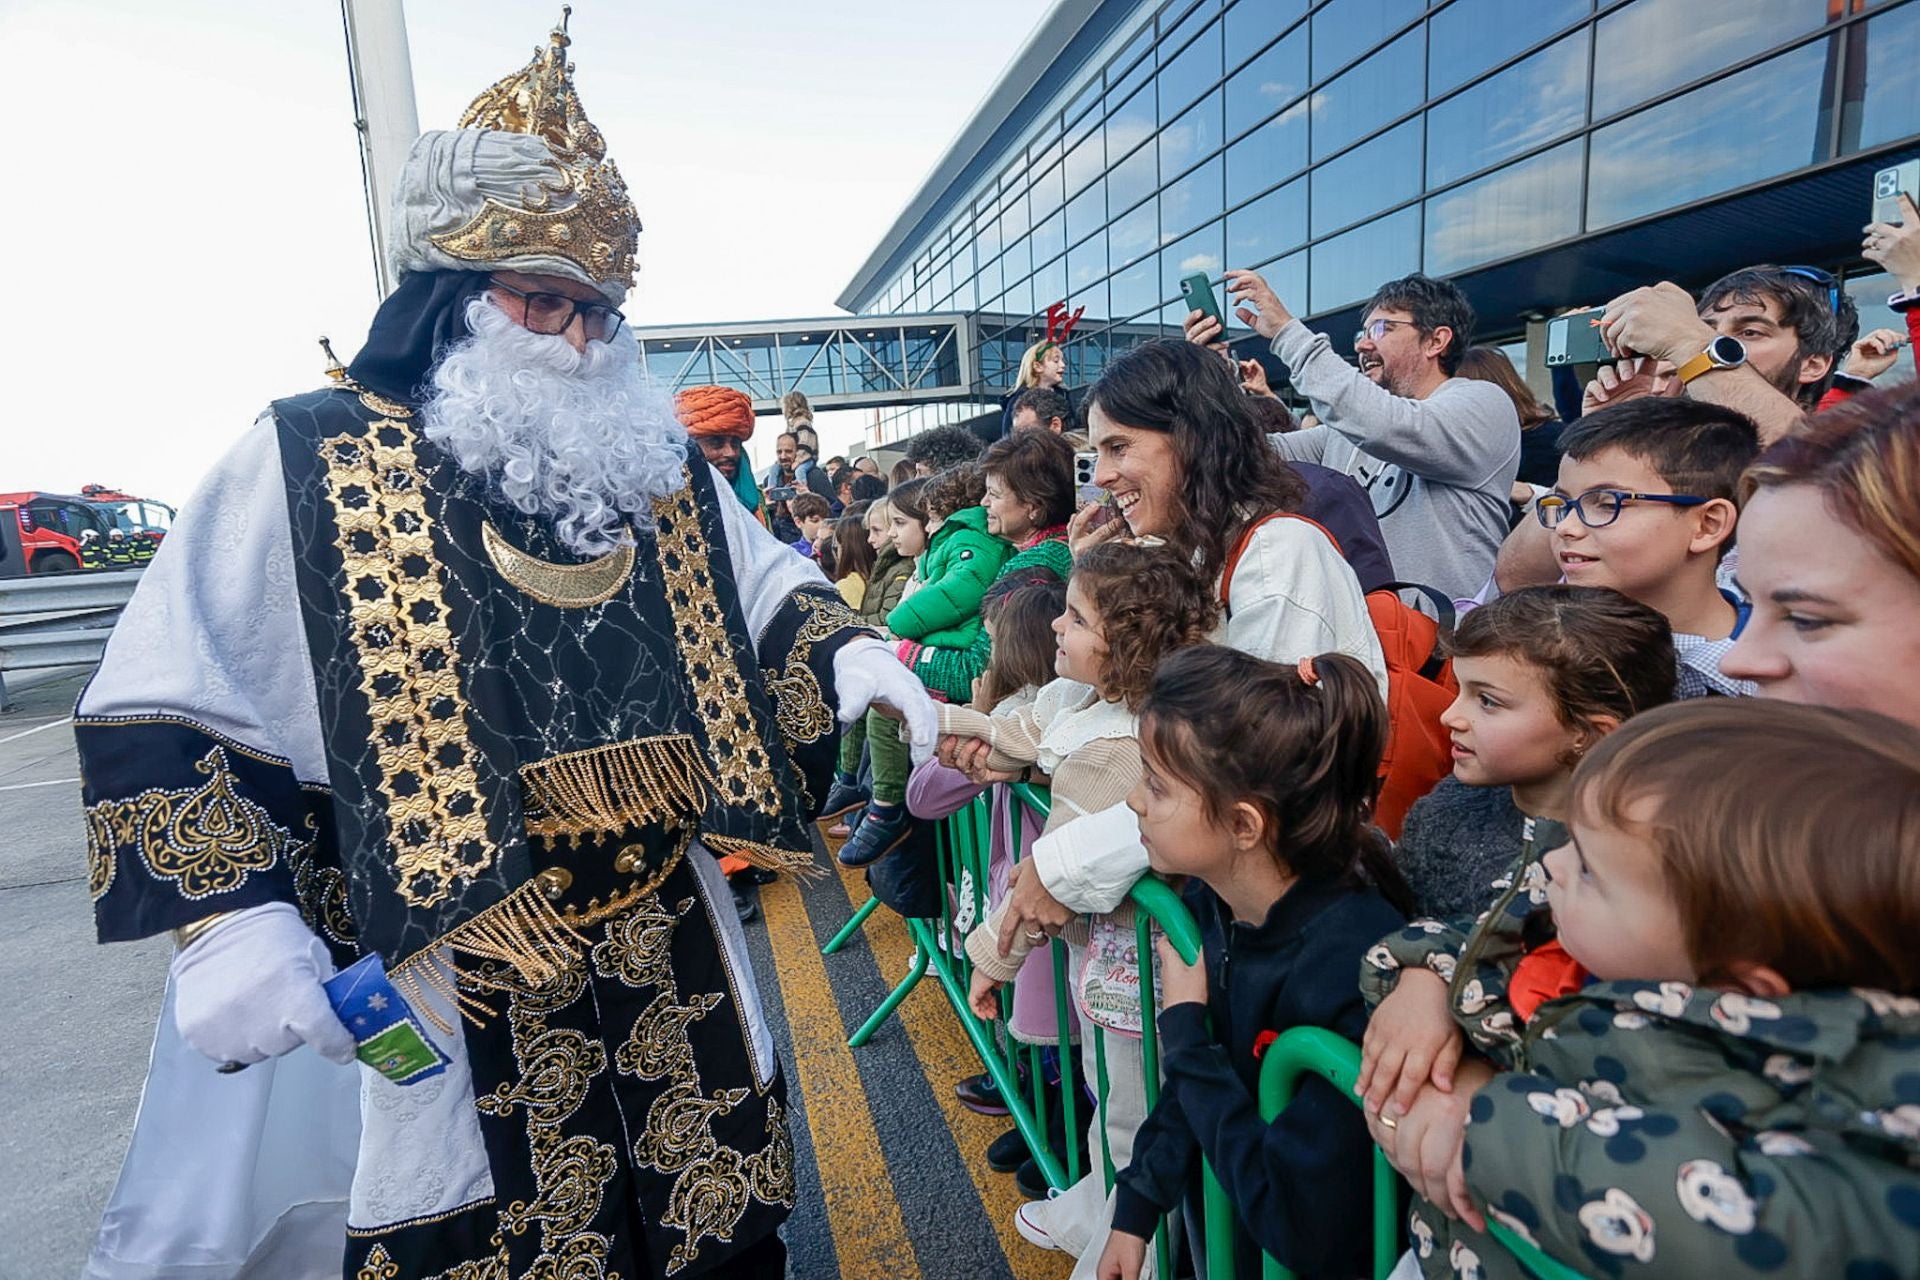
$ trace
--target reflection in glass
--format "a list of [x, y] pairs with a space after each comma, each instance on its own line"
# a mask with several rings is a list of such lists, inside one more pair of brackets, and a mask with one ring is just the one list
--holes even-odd
[[1298, 179], [1228, 215], [1226, 222], [1226, 262], [1229, 267], [1249, 266], [1264, 262], [1304, 241], [1307, 233], [1306, 179]]
[[1106, 127], [1106, 152], [1109, 157], [1120, 156], [1153, 137], [1158, 127], [1153, 86], [1149, 84], [1110, 112]]
[[1157, 247], [1159, 240], [1158, 205], [1156, 201], [1149, 200], [1113, 221], [1109, 229], [1108, 236], [1112, 261], [1116, 263], [1128, 262]]
[[1920, 131], [1920, 5], [1909, 5], [1866, 22], [1864, 65], [1865, 90], [1860, 110], [1859, 148], [1871, 147]]
[[1108, 271], [1108, 264], [1106, 236], [1103, 231], [1070, 250], [1067, 256], [1069, 290], [1077, 293], [1094, 282], [1103, 279]]
[[1436, 12], [1429, 21], [1428, 94], [1435, 97], [1531, 46], [1590, 12], [1592, 0], [1457, 0]]
[[1066, 187], [1070, 197], [1098, 178], [1105, 165], [1104, 136], [1102, 130], [1096, 129], [1067, 153], [1064, 170]]
[[1587, 228], [1591, 230], [1675, 206], [1820, 160], [1826, 142], [1818, 120], [1829, 40], [1820, 40], [1594, 132], [1591, 143]]
[[1165, 128], [1158, 137], [1161, 174], [1169, 176], [1179, 174], [1204, 157], [1218, 150], [1221, 144], [1221, 94], [1217, 89]]
[[1215, 157], [1165, 189], [1160, 195], [1161, 223], [1161, 237], [1164, 242], [1206, 219], [1218, 216], [1222, 207], [1222, 161]]
[[1111, 169], [1107, 180], [1110, 209], [1124, 209], [1151, 195], [1159, 186], [1156, 159], [1156, 148], [1149, 143], [1122, 160]]
[[1829, 0], [1744, 0], [1731, 4], [1704, 4], [1696, 0], [1640, 0], [1600, 20], [1594, 59], [1593, 112], [1597, 120], [1728, 66], [1824, 24], [1828, 20]]
[[1233, 75], [1226, 85], [1226, 136], [1235, 137], [1295, 99], [1307, 89], [1307, 32], [1302, 27], [1271, 46], [1244, 68]]
[[1037, 223], [1058, 210], [1063, 202], [1062, 171], [1061, 166], [1055, 165], [1044, 172], [1036, 179], [1028, 195], [1030, 218]]
[[[1306, 308], [1308, 293], [1308, 251], [1302, 250], [1278, 261], [1260, 268], [1261, 274], [1289, 310], [1298, 313]], [[1230, 318], [1234, 314], [1230, 308]]]
[[1365, 144], [1314, 170], [1310, 177], [1312, 187], [1311, 216], [1313, 235], [1321, 236], [1360, 221], [1377, 212], [1417, 196], [1420, 191], [1420, 162], [1422, 142], [1422, 119], [1416, 117]]
[[1060, 257], [1036, 269], [1032, 283], [1033, 311], [1041, 312], [1054, 302], [1064, 300], [1068, 292], [1066, 258]]
[[1066, 209], [1066, 235], [1069, 245], [1077, 243], [1106, 222], [1105, 183], [1097, 182], [1071, 200]]
[[[1171, 61], [1164, 61], [1157, 76], [1161, 119], [1169, 119], [1219, 81], [1222, 75], [1221, 28], [1216, 21], [1191, 44], [1173, 54]], [[1163, 49], [1173, 48], [1170, 42]]]
[[1110, 282], [1111, 308], [1115, 319], [1127, 319], [1157, 306], [1160, 301], [1160, 291], [1158, 282], [1159, 262], [1157, 255], [1149, 255], [1136, 264], [1113, 275]]
[[[1312, 149], [1315, 160], [1322, 159], [1421, 103], [1423, 95], [1424, 65], [1424, 29], [1418, 27], [1312, 94]], [[1313, 19], [1316, 33], [1325, 9]]]
[[1229, 9], [1225, 19], [1225, 61], [1229, 68], [1238, 65], [1257, 49], [1301, 16], [1307, 8], [1307, 0], [1240, 0]]
[[1580, 230], [1578, 202], [1582, 148], [1577, 139], [1427, 201], [1424, 270], [1433, 275], [1446, 275], [1575, 235]]
[[1427, 180], [1429, 187], [1441, 186], [1558, 137], [1578, 127], [1584, 120], [1586, 89], [1588, 35], [1584, 29], [1429, 110]]
[[1031, 237], [1031, 252], [1033, 262], [1038, 265], [1062, 253], [1066, 246], [1063, 214], [1058, 212], [1035, 228]]
[[1311, 312], [1322, 312], [1366, 299], [1382, 283], [1408, 274], [1420, 268], [1420, 209], [1415, 205], [1313, 246], [1311, 253]]
[[[1322, 80], [1351, 61], [1386, 35], [1419, 15], [1426, 7], [1425, 0], [1330, 0], [1311, 20], [1313, 75]], [[1422, 86], [1415, 84], [1416, 94]]]
[[1226, 153], [1226, 200], [1230, 207], [1304, 168], [1308, 158], [1307, 134], [1310, 103], [1303, 98], [1231, 146]]
[[1223, 221], [1217, 221], [1173, 243], [1161, 253], [1160, 299], [1179, 296], [1178, 281], [1186, 275], [1203, 272], [1217, 280], [1225, 269]]

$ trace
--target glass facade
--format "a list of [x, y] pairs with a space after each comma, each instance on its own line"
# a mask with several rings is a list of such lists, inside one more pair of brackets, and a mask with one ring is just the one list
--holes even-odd
[[[1233, 267], [1264, 267], [1294, 310], [1312, 316], [1353, 306], [1383, 280], [1418, 269], [1437, 275], [1465, 273], [1920, 134], [1920, 0], [1747, 0], [1718, 6], [1668, 0], [1147, 0], [1121, 19], [1096, 55], [1057, 82], [1018, 142], [997, 151], [985, 176], [942, 196], [945, 217], [897, 254], [888, 273], [862, 287], [862, 313], [974, 312], [978, 317], [976, 376], [982, 395], [1003, 391], [1052, 302], [1086, 310], [1073, 334], [1071, 380], [1084, 383], [1127, 346], [1178, 330], [1181, 277]], [[1490, 338], [1508, 337], [1522, 326], [1519, 317], [1487, 317]]]

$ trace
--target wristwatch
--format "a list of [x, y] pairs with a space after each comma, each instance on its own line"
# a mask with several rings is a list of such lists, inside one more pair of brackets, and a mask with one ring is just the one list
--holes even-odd
[[1747, 355], [1745, 347], [1738, 339], [1728, 335], [1719, 335], [1710, 341], [1702, 352], [1679, 366], [1675, 372], [1682, 384], [1689, 383], [1696, 378], [1713, 370], [1738, 367], [1746, 363]]

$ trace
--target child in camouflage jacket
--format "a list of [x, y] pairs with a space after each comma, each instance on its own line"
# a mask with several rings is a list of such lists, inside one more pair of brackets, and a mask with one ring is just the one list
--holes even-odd
[[[1376, 1076], [1443, 1063], [1408, 1108], [1376, 1105], [1396, 1081], [1362, 1078], [1372, 1132], [1419, 1193], [1410, 1222], [1414, 1262], [1429, 1280], [1527, 1275], [1485, 1228], [1488, 1219], [1592, 1277], [1920, 1276], [1920, 920], [1920, 730], [1869, 713], [1720, 698], [1650, 711], [1604, 741], [1575, 773], [1572, 843], [1518, 864], [1509, 893], [1470, 930], [1421, 921], [1372, 948], [1363, 964], [1362, 991], [1377, 1008], [1367, 1050]], [[1460, 1061], [1415, 1030], [1439, 1006], [1474, 1052]], [[1406, 983], [1419, 970], [1443, 981]]]

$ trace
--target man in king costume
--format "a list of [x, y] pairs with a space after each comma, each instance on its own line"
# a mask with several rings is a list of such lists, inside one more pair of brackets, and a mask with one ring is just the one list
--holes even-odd
[[[103, 942], [174, 931], [178, 949], [138, 1132], [95, 1253], [94, 1275], [341, 1275], [337, 1221], [317, 1267], [278, 1208], [322, 1204], [327, 1165], [349, 1169], [343, 1271], [350, 1280], [781, 1276], [794, 1181], [784, 1088], [729, 895], [709, 851], [775, 869], [812, 863], [811, 810], [832, 773], [835, 726], [884, 701], [930, 746], [933, 710], [918, 682], [853, 617], [815, 567], [780, 544], [730, 495], [645, 377], [617, 308], [631, 285], [639, 219], [575, 93], [564, 24], [526, 66], [477, 97], [454, 130], [421, 136], [400, 178], [391, 257], [400, 279], [356, 358], [325, 389], [275, 402], [213, 471], [146, 574], [77, 710], [97, 926]], [[448, 1064], [432, 1078], [404, 1086], [352, 1062], [357, 1044], [319, 986], [337, 967], [376, 953]], [[358, 1073], [358, 1141], [346, 1156], [322, 1093]], [[229, 1134], [227, 1169], [189, 1151]]]

